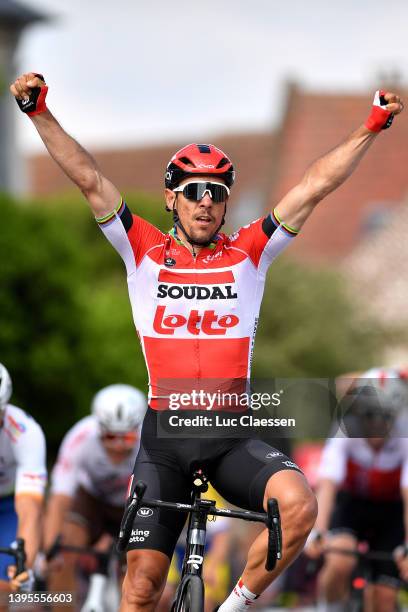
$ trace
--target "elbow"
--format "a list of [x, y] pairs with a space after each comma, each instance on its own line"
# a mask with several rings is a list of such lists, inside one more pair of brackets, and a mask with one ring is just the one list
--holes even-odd
[[316, 178], [313, 179], [306, 177], [306, 184], [305, 188], [309, 194], [308, 200], [312, 206], [315, 206], [328, 195], [338, 187], [342, 184], [342, 181], [333, 179], [326, 179], [320, 178], [316, 180]]
[[77, 184], [79, 188], [84, 195], [87, 199], [91, 196], [101, 191], [102, 179], [101, 175], [97, 169], [86, 169], [81, 175], [78, 179]]

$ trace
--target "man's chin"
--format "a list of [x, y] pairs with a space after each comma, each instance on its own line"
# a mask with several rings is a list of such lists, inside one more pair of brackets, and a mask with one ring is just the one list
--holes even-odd
[[216, 228], [210, 228], [212, 229], [208, 229], [199, 231], [195, 230], [191, 231], [190, 236], [191, 239], [198, 245], [205, 245], [209, 243], [213, 237], [215, 232], [216, 232]]

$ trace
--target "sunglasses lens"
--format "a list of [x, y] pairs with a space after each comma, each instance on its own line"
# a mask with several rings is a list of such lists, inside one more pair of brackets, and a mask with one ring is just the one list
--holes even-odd
[[183, 191], [183, 195], [188, 199], [194, 201], [200, 201], [204, 196], [207, 191], [209, 191], [213, 202], [216, 203], [224, 202], [227, 198], [228, 194], [227, 188], [223, 185], [214, 184], [210, 182], [206, 183], [196, 183], [192, 182], [185, 185]]
[[387, 422], [391, 421], [394, 419], [394, 415], [391, 413], [371, 410], [368, 410], [363, 413], [364, 418], [371, 420], [377, 419], [380, 420]]
[[183, 190], [183, 194], [188, 200], [197, 201], [201, 200], [203, 196], [205, 188], [205, 183], [188, 183]]
[[212, 185], [211, 189], [213, 202], [217, 203], [224, 202], [227, 198], [227, 190], [225, 186], [221, 185]]
[[136, 441], [137, 437], [137, 436], [136, 432], [131, 431], [133, 432], [121, 433], [119, 434], [107, 432], [102, 435], [102, 439], [108, 442], [118, 441], [131, 443]]

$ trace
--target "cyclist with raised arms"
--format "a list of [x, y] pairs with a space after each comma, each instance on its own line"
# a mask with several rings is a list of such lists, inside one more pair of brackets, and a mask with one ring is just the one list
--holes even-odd
[[[312, 164], [298, 184], [276, 206], [273, 211], [230, 236], [220, 233], [235, 172], [228, 156], [211, 144], [191, 144], [174, 154], [165, 171], [165, 202], [174, 219], [174, 228], [167, 235], [130, 211], [117, 188], [102, 174], [92, 156], [65, 132], [46, 106], [47, 87], [42, 76], [32, 72], [18, 77], [10, 88], [22, 111], [29, 115], [50, 154], [86, 197], [104, 234], [124, 259], [133, 314], [149, 373], [149, 407], [143, 426], [141, 448], [135, 466], [137, 478], [147, 481], [149, 496], [170, 501], [189, 501], [191, 471], [199, 465], [205, 468], [213, 485], [226, 500], [241, 507], [258, 511], [265, 507], [267, 498], [277, 498], [282, 518], [283, 540], [283, 558], [270, 574], [264, 568], [267, 544], [266, 530], [255, 541], [249, 551], [247, 564], [237, 585], [220, 608], [221, 612], [243, 611], [300, 552], [317, 516], [316, 500], [300, 470], [288, 458], [261, 441], [235, 438], [223, 439], [164, 439], [157, 436], [157, 410], [168, 409], [168, 397], [179, 391], [177, 380], [191, 380], [204, 387], [210, 379], [241, 381], [249, 378], [252, 350], [267, 269], [277, 255], [290, 243], [320, 200], [344, 182], [356, 167], [379, 133], [402, 109], [400, 98], [393, 93], [377, 92], [368, 120], [336, 148]], [[123, 587], [121, 611], [154, 610], [164, 586], [171, 556], [184, 522], [184, 514], [161, 510], [148, 517], [137, 517], [127, 553], [128, 568]], [[137, 535], [140, 529], [148, 534], [141, 543]]]
[[[139, 447], [140, 429], [147, 407], [146, 399], [143, 393], [130, 385], [114, 384], [100, 390], [93, 398], [90, 415], [83, 418], [68, 431], [63, 440], [52, 472], [50, 496], [48, 501], [44, 533], [45, 551], [51, 547], [59, 535], [62, 543], [85, 547], [95, 544], [104, 534], [117, 535], [123, 511], [129, 479]], [[75, 569], [76, 555], [67, 554], [59, 572], [51, 573], [50, 586], [53, 590], [75, 590]]]
[[12, 393], [12, 381], [5, 366], [0, 363], [0, 547], [8, 548], [17, 536], [24, 539], [27, 558], [26, 564], [28, 571], [12, 578], [13, 571], [7, 571], [7, 567], [13, 563], [13, 558], [0, 554], [0, 580], [6, 580], [10, 577], [10, 587], [13, 591], [21, 587], [29, 591], [33, 584], [32, 567], [41, 543], [43, 502], [47, 479], [46, 460], [46, 446], [44, 434], [38, 423], [23, 410], [9, 403]]
[[327, 440], [322, 454], [317, 493], [319, 512], [315, 527], [310, 536], [305, 550], [308, 555], [314, 557], [320, 556], [327, 546], [329, 552], [325, 555], [323, 567], [318, 577], [319, 610], [323, 612], [346, 612], [351, 574], [356, 563], [355, 557], [329, 551], [336, 549], [356, 550], [358, 541], [367, 542], [373, 551], [396, 553], [398, 568], [393, 561], [372, 561], [372, 584], [366, 591], [366, 609], [372, 612], [395, 612], [401, 577], [404, 581], [408, 576], [407, 544], [408, 540], [408, 441], [406, 437], [408, 398], [408, 371], [395, 368], [374, 368], [353, 379], [349, 376], [342, 377], [340, 384], [346, 390], [342, 402], [342, 426], [335, 436]]

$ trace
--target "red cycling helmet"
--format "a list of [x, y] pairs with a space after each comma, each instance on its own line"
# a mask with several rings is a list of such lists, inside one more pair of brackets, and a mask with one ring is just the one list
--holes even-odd
[[165, 176], [165, 184], [166, 188], [173, 189], [185, 178], [192, 175], [201, 176], [214, 175], [214, 178], [221, 178], [229, 188], [234, 182], [235, 174], [232, 163], [228, 157], [219, 149], [213, 145], [209, 144], [189, 144], [175, 153], [167, 166]]

